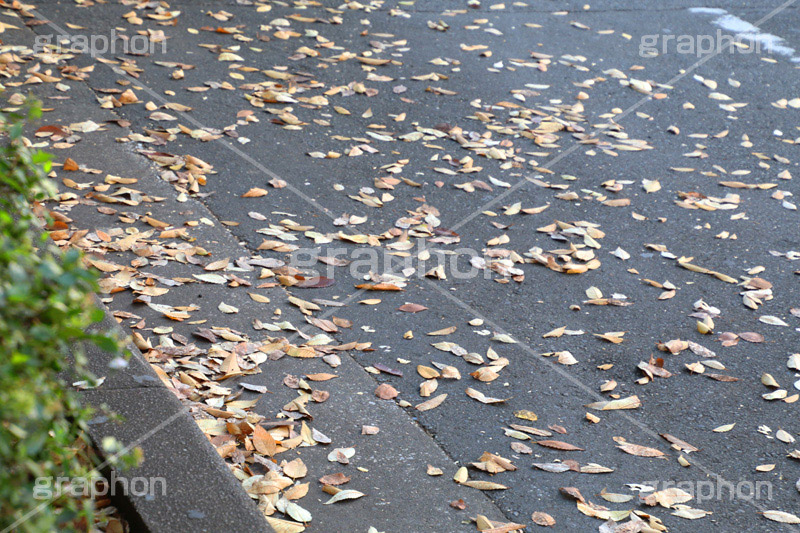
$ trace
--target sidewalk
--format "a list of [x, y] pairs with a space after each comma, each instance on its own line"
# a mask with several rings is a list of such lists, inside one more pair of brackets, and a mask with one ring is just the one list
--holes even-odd
[[[18, 4], [5, 8], [0, 63], [6, 94], [35, 92], [50, 109], [28, 138], [57, 155], [54, 178], [62, 187], [58, 243], [79, 245], [104, 276], [102, 297], [159, 381], [136, 370], [106, 384], [109, 398], [142, 388], [185, 408], [207, 445], [185, 448], [215, 450], [216, 471], [228, 472], [225, 502], [242, 498], [281, 531], [348, 531], [504, 531], [555, 524], [554, 530], [587, 531], [797, 531], [798, 356], [800, 315], [797, 130], [800, 5], [778, 0], [703, 5], [697, 2], [480, 2], [368, 0], [344, 3], [231, 0], [147, 2], [42, 2], [35, 17]], [[97, 37], [96, 51], [117, 36], [116, 48], [100, 55], [31, 54], [13, 45], [40, 36]], [[682, 47], [683, 39], [752, 34], [779, 46], [769, 51], [741, 47], [703, 57]], [[139, 505], [197, 517], [199, 497], [183, 494]], [[134, 436], [151, 410], [153, 427], [164, 420], [153, 405], [131, 401]], [[721, 486], [768, 486], [768, 497], [728, 497]], [[184, 488], [212, 495], [219, 489], [193, 481]]]
[[[379, 383], [354, 362], [347, 351], [337, 353], [337, 364], [288, 356], [274, 360], [274, 350], [257, 359], [251, 349], [292, 336], [293, 331], [264, 335], [252, 329], [253, 318], [268, 319], [280, 305], [280, 320], [307, 328], [304, 317], [296, 307], [284, 305], [287, 296], [280, 286], [253, 291], [261, 266], [244, 267], [250, 255], [201, 202], [181, 195], [157, 174], [164, 171], [133, 150], [135, 143], [118, 143], [114, 139], [132, 134], [117, 115], [98, 106], [97, 97], [83, 82], [69, 82], [68, 100], [50, 82], [36, 87], [34, 93], [50, 108], [36, 127], [48, 126], [101, 129], [77, 134], [82, 140], [67, 149], [51, 149], [58, 164], [70, 158], [81, 167], [77, 172], [55, 166], [56, 181], [63, 183], [61, 203], [50, 207], [69, 218], [69, 228], [56, 236], [84, 249], [90, 262], [110, 276], [102, 283], [113, 294], [101, 295], [113, 315], [139, 337], [139, 347], [148, 346], [143, 357], [155, 365], [155, 374], [137, 351], [127, 370], [113, 374], [103, 367], [103, 354], [94, 353], [97, 375], [109, 375], [102, 387], [82, 394], [93, 405], [107, 404], [124, 418], [122, 425], [100, 420], [93, 428], [93, 437], [116, 436], [125, 444], [137, 443], [146, 452], [143, 466], [124, 475], [166, 478], [167, 495], [129, 497], [142, 522], [151, 532], [176, 531], [188, 527], [197, 531], [264, 531], [267, 526], [252, 499], [247, 496], [218, 455], [224, 455], [240, 481], [272, 471], [299, 457], [309, 473], [297, 479], [294, 502], [312, 515], [309, 531], [442, 531], [473, 531], [470, 519], [480, 515], [504, 522], [503, 514], [479, 491], [457, 485], [451, 479], [458, 467], [393, 400], [379, 400], [373, 393]], [[252, 439], [234, 440], [224, 428], [224, 420], [274, 427], [276, 416], [298, 397], [284, 377], [331, 373], [336, 378], [325, 384], [327, 403], [309, 404], [305, 421], [317, 443], [274, 455], [276, 462], [252, 462]], [[340, 487], [364, 493], [360, 499], [329, 505], [318, 478], [343, 472], [352, 481]], [[261, 505], [277, 531], [300, 531], [300, 526], [287, 526], [265, 497]], [[338, 448], [355, 448], [355, 455], [343, 465], [327, 459]], [[32, 31], [14, 32], [14, 42], [32, 44]], [[428, 464], [445, 472], [436, 478], [426, 474]], [[380, 428], [378, 434], [362, 436], [362, 426]], [[218, 167], [207, 179], [218, 180], [226, 170]], [[213, 262], [230, 258], [228, 267], [215, 268]], [[305, 516], [295, 509], [285, 519]], [[301, 337], [291, 345], [303, 350]], [[450, 506], [459, 500], [465, 511]], [[281, 209], [266, 202], [265, 209]], [[230, 349], [241, 354], [233, 360]]]

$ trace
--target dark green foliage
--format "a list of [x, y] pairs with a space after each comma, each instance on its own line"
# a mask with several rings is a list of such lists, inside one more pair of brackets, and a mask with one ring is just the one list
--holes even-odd
[[94, 343], [111, 352], [119, 352], [119, 343], [108, 335], [86, 333], [86, 326], [102, 319], [102, 312], [95, 307], [91, 296], [96, 288], [96, 275], [83, 267], [79, 250], [62, 251], [47, 239], [34, 208], [54, 191], [47, 174], [50, 168], [50, 155], [27, 148], [23, 140], [23, 128], [27, 119], [39, 118], [40, 109], [32, 104], [27, 117], [19, 115], [0, 115], [0, 308], [0, 530], [29, 515], [16, 527], [16, 531], [86, 530], [92, 525], [92, 499], [53, 494], [56, 499], [42, 498], [42, 491], [33, 492], [37, 481], [55, 486], [56, 478], [88, 478], [93, 469], [85, 426], [92, 413], [78, 404], [76, 391], [58, 375], [72, 366], [77, 379], [93, 379], [86, 373], [84, 355], [75, 352], [76, 343]]

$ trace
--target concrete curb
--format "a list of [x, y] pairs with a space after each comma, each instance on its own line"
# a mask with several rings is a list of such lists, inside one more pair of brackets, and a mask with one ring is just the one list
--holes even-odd
[[[140, 466], [123, 472], [107, 468], [106, 475], [116, 477], [112, 498], [130, 522], [132, 531], [166, 532], [177, 531], [218, 532], [222, 531], [261, 532], [270, 530], [266, 521], [187, 411], [173, 394], [164, 386], [137, 348], [131, 347], [132, 356], [125, 370], [115, 371], [108, 368], [112, 355], [94, 346], [84, 348], [90, 367], [97, 377], [106, 375], [107, 379], [98, 389], [80, 391], [82, 401], [98, 410], [98, 416], [90, 422], [89, 436], [97, 443], [112, 435], [125, 445], [135, 445], [142, 449], [145, 458]], [[121, 329], [105, 307], [98, 302], [107, 316], [91, 328], [122, 333]], [[112, 419], [102, 411], [118, 414], [121, 420]]]

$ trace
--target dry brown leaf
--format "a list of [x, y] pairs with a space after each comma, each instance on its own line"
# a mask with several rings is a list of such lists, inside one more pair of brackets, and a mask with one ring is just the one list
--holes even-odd
[[737, 335], [747, 342], [755, 343], [759, 343], [764, 342], [765, 338], [762, 334], [755, 332], [743, 332]]
[[682, 489], [675, 487], [671, 487], [666, 489], [649, 494], [641, 498], [642, 502], [650, 506], [654, 506], [657, 504], [665, 508], [669, 508], [676, 504], [682, 504], [692, 499], [692, 495]]
[[306, 374], [306, 378], [312, 381], [326, 381], [340, 377], [338, 375], [327, 373], [316, 373], [314, 374]]
[[800, 524], [800, 517], [790, 513], [777, 510], [769, 510], [762, 512], [763, 516], [769, 520], [776, 522], [788, 524]]
[[472, 388], [467, 388], [465, 392], [470, 397], [482, 403], [486, 404], [490, 404], [503, 403], [511, 398], [502, 399], [490, 397], [485, 396], [483, 393]]
[[624, 339], [623, 338], [625, 332], [608, 332], [603, 334], [593, 334], [597, 337], [612, 343], [617, 344], [622, 343]]
[[559, 490], [561, 493], [579, 502], [584, 503], [586, 502], [585, 498], [582, 495], [578, 488], [572, 487], [560, 487]]
[[284, 474], [292, 479], [296, 479], [304, 477], [307, 473], [307, 467], [299, 457], [289, 462], [285, 462], [282, 466]]
[[399, 311], [411, 313], [415, 313], [427, 310], [428, 308], [422, 305], [413, 303], [408, 303], [403, 305], [398, 308]]
[[642, 405], [637, 395], [615, 400], [595, 402], [590, 404], [587, 404], [586, 407], [598, 410], [609, 410], [632, 409], [638, 408]]
[[300, 533], [305, 531], [305, 526], [302, 524], [267, 516], [265, 518], [275, 533]]
[[565, 451], [584, 451], [584, 449], [579, 447], [562, 441], [554, 440], [542, 440], [540, 441], [536, 441], [536, 445], [537, 444], [544, 447]]
[[440, 377], [440, 372], [433, 368], [422, 365], [417, 365], [417, 371], [420, 376], [426, 379], [434, 379]]
[[531, 520], [536, 524], [543, 527], [550, 527], [556, 524], [555, 520], [552, 516], [547, 513], [543, 512], [534, 512], [531, 517]]
[[504, 490], [509, 488], [501, 484], [487, 481], [475, 480], [469, 480], [462, 483], [462, 485], [466, 486], [480, 490]]
[[682, 451], [687, 452], [687, 453], [700, 451], [700, 449], [678, 438], [666, 433], [662, 433], [660, 436]]
[[664, 453], [657, 449], [629, 443], [624, 443], [617, 446], [621, 450], [629, 454], [641, 457], [665, 457]]
[[426, 411], [437, 407], [443, 403], [447, 396], [446, 393], [437, 396], [419, 404], [415, 408], [416, 410], [421, 411]]
[[350, 481], [350, 477], [342, 473], [332, 474], [326, 475], [320, 478], [318, 481], [324, 485], [329, 485], [336, 486], [344, 484]]
[[266, 196], [269, 192], [267, 190], [259, 188], [252, 188], [249, 190], [240, 197], [245, 198], [253, 198]]
[[398, 391], [393, 387], [387, 383], [382, 383], [376, 388], [375, 393], [376, 396], [384, 400], [389, 400], [394, 398], [398, 396]]
[[252, 441], [254, 446], [258, 452], [265, 455], [272, 456], [277, 452], [278, 446], [273, 437], [260, 425], [255, 425], [252, 436]]
[[456, 326], [453, 326], [428, 333], [427, 334], [427, 335], [432, 336], [442, 336], [451, 334], [456, 331], [457, 327]]

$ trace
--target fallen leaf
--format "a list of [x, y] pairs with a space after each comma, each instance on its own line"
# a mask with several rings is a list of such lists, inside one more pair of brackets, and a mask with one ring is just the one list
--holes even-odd
[[629, 443], [618, 444], [617, 447], [626, 453], [641, 457], [664, 457], [664, 453], [657, 449], [643, 446]]
[[398, 310], [403, 312], [412, 313], [416, 313], [427, 310], [428, 308], [422, 305], [412, 303], [408, 303], [399, 307]]
[[800, 517], [790, 513], [776, 510], [769, 510], [762, 513], [764, 517], [772, 521], [777, 522], [789, 524], [800, 524]]
[[531, 517], [531, 520], [537, 525], [544, 527], [549, 527], [555, 525], [556, 523], [555, 519], [547, 513], [543, 512], [534, 512]]
[[240, 197], [245, 198], [254, 198], [266, 196], [269, 192], [265, 189], [257, 188], [252, 188], [249, 190]]
[[480, 490], [504, 490], [508, 488], [508, 487], [501, 484], [487, 481], [473, 480], [469, 480], [462, 483], [462, 485]]
[[565, 451], [584, 451], [584, 449], [579, 447], [562, 441], [554, 440], [543, 440], [539, 441], [535, 441], [538, 445], [549, 448]]
[[445, 393], [432, 398], [431, 399], [421, 403], [414, 408], [419, 411], [426, 411], [437, 407], [442, 404], [447, 397], [447, 394]]
[[502, 399], [490, 397], [485, 396], [483, 393], [472, 388], [466, 388], [466, 394], [470, 397], [482, 403], [486, 404], [490, 404], [503, 403], [511, 398]]
[[342, 490], [338, 492], [331, 498], [323, 504], [328, 505], [333, 504], [342, 501], [347, 500], [351, 500], [360, 498], [364, 496], [364, 494], [356, 490], [346, 489], [348, 490]]
[[682, 489], [675, 487], [670, 487], [670, 488], [652, 493], [642, 497], [641, 499], [646, 505], [653, 506], [657, 504], [666, 508], [670, 508], [674, 505], [684, 503], [692, 499], [692, 495]]
[[592, 409], [608, 411], [609, 410], [635, 409], [641, 406], [641, 402], [636, 395], [616, 400], [602, 401], [588, 404], [585, 406]]
[[330, 485], [335, 486], [339, 485], [344, 484], [350, 481], [350, 477], [349, 477], [342, 473], [332, 474], [326, 475], [320, 478], [319, 482], [325, 485]]
[[386, 383], [382, 383], [377, 387], [375, 391], [375, 395], [381, 399], [385, 400], [389, 400], [398, 396], [398, 392], [395, 388], [390, 385]]

